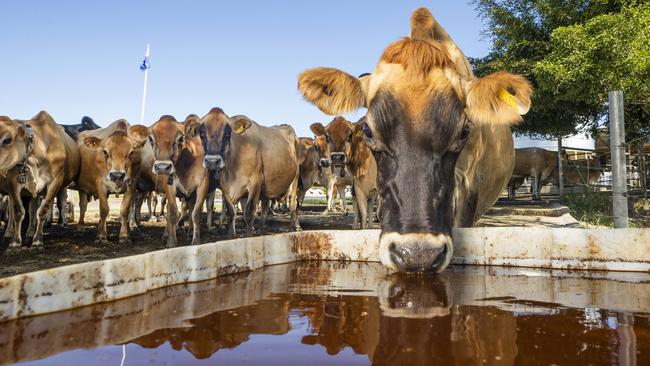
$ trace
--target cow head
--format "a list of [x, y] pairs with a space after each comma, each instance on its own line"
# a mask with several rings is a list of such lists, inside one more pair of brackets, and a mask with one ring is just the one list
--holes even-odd
[[93, 136], [86, 137], [83, 142], [85, 146], [92, 149], [96, 149], [101, 151], [101, 157], [105, 162], [106, 172], [105, 181], [116, 185], [121, 186], [125, 183], [132, 182], [138, 173], [142, 147], [147, 140], [148, 130], [145, 126], [139, 125], [130, 126], [126, 131], [122, 130], [116, 131], [107, 138], [103, 140]]
[[318, 68], [305, 71], [299, 77], [298, 86], [304, 97], [328, 114], [346, 113], [362, 107], [368, 108], [364, 130], [368, 144], [374, 151], [378, 167], [378, 183], [382, 200], [381, 217], [380, 257], [383, 264], [394, 270], [407, 271], [442, 271], [451, 260], [453, 247], [451, 235], [454, 210], [455, 166], [459, 155], [467, 142], [472, 140], [472, 126], [486, 124], [512, 124], [520, 121], [529, 108], [531, 88], [524, 78], [503, 72], [499, 72], [479, 79], [474, 78], [468, 61], [427, 9], [421, 8], [414, 12], [411, 21], [411, 35], [387, 46], [373, 73], [357, 78], [336, 69]]
[[18, 164], [24, 161], [29, 149], [30, 141], [30, 133], [26, 125], [17, 122], [5, 116], [0, 116], [0, 173], [11, 169]]
[[319, 165], [321, 168], [328, 169], [330, 168], [330, 164], [329, 157], [330, 153], [329, 146], [326, 139], [324, 135], [320, 136], [315, 136], [314, 141], [314, 145], [318, 152], [319, 160]]
[[174, 163], [184, 147], [185, 142], [184, 125], [180, 123], [172, 116], [168, 115], [164, 115], [155, 123], [149, 129], [148, 140], [152, 147], [154, 152], [154, 162], [152, 170], [155, 175], [171, 175], [175, 173]]
[[201, 119], [201, 123], [198, 129], [198, 133], [201, 139], [205, 153], [204, 162], [204, 166], [217, 178], [224, 167], [229, 156], [229, 147], [232, 134], [243, 134], [252, 125], [251, 121], [244, 117], [229, 118], [222, 109], [214, 107]]
[[322, 156], [328, 161], [334, 175], [345, 177], [345, 164], [350, 160], [351, 154], [351, 148], [354, 125], [342, 117], [339, 116], [335, 118], [325, 127], [320, 123], [313, 123], [310, 128], [317, 138], [322, 138], [326, 141], [327, 147], [327, 155]]

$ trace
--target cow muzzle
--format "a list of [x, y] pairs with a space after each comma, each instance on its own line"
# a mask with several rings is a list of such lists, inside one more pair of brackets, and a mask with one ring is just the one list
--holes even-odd
[[109, 180], [115, 183], [121, 183], [125, 181], [126, 177], [126, 173], [125, 171], [117, 170], [113, 170], [109, 172], [108, 176]]
[[220, 155], [205, 155], [203, 164], [206, 169], [210, 171], [216, 171], [221, 169], [225, 167], [225, 163]]
[[406, 233], [402, 234], [394, 232], [390, 232], [381, 234], [379, 253], [382, 264], [392, 270], [402, 272], [438, 273], [443, 271], [449, 264], [452, 258], [453, 252], [453, 242], [451, 236], [447, 234], [415, 233]]
[[170, 175], [174, 173], [174, 166], [172, 162], [168, 160], [162, 161], [158, 160], [154, 162], [153, 167], [153, 173], [157, 175]]
[[321, 158], [319, 161], [319, 166], [323, 168], [331, 166], [330, 165], [330, 160], [325, 158]]
[[344, 165], [346, 161], [346, 157], [344, 153], [340, 152], [335, 152], [330, 154], [330, 161], [332, 165], [336, 166], [340, 166]]

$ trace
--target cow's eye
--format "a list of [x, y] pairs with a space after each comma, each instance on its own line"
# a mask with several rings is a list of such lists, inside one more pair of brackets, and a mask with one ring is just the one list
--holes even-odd
[[467, 141], [471, 130], [469, 125], [465, 125], [462, 130], [460, 136], [460, 142], [461, 144], [465, 144]]
[[3, 145], [7, 145], [11, 144], [12, 140], [12, 138], [10, 137], [6, 137], [8, 138], [5, 138], [2, 142]]
[[372, 136], [372, 132], [366, 122], [362, 125], [364, 136], [368, 139], [372, 139], [373, 135]]
[[352, 132], [350, 132], [347, 137], [347, 142], [351, 142], [352, 140], [353, 135]]
[[131, 157], [132, 157], [135, 151], [134, 150], [130, 150], [128, 156]]
[[330, 138], [328, 134], [325, 134], [325, 136], [326, 142], [330, 142]]
[[153, 146], [154, 144], [154, 140], [152, 136], [148, 136], [148, 140], [151, 145]]
[[103, 151], [105, 157], [108, 158], [109, 156], [109, 152], [105, 149], [101, 150]]

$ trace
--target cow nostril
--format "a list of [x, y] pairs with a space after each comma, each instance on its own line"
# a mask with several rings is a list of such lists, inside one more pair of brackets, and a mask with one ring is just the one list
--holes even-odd
[[124, 180], [124, 179], [126, 175], [124, 172], [110, 172], [109, 175], [110, 179], [114, 181], [119, 181]]

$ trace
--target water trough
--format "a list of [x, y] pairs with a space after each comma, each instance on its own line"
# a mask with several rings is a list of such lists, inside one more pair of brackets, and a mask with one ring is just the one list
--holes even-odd
[[[60, 267], [0, 279], [0, 321], [65, 310], [129, 297], [167, 286], [206, 280], [229, 274], [253, 270], [276, 264], [310, 260], [327, 260], [377, 262], [379, 230], [347, 231], [328, 231], [324, 230], [253, 237], [161, 250], [133, 256]], [[650, 272], [650, 230], [632, 229], [513, 228], [471, 228], [454, 230], [454, 264], [522, 267], [575, 270]]]

